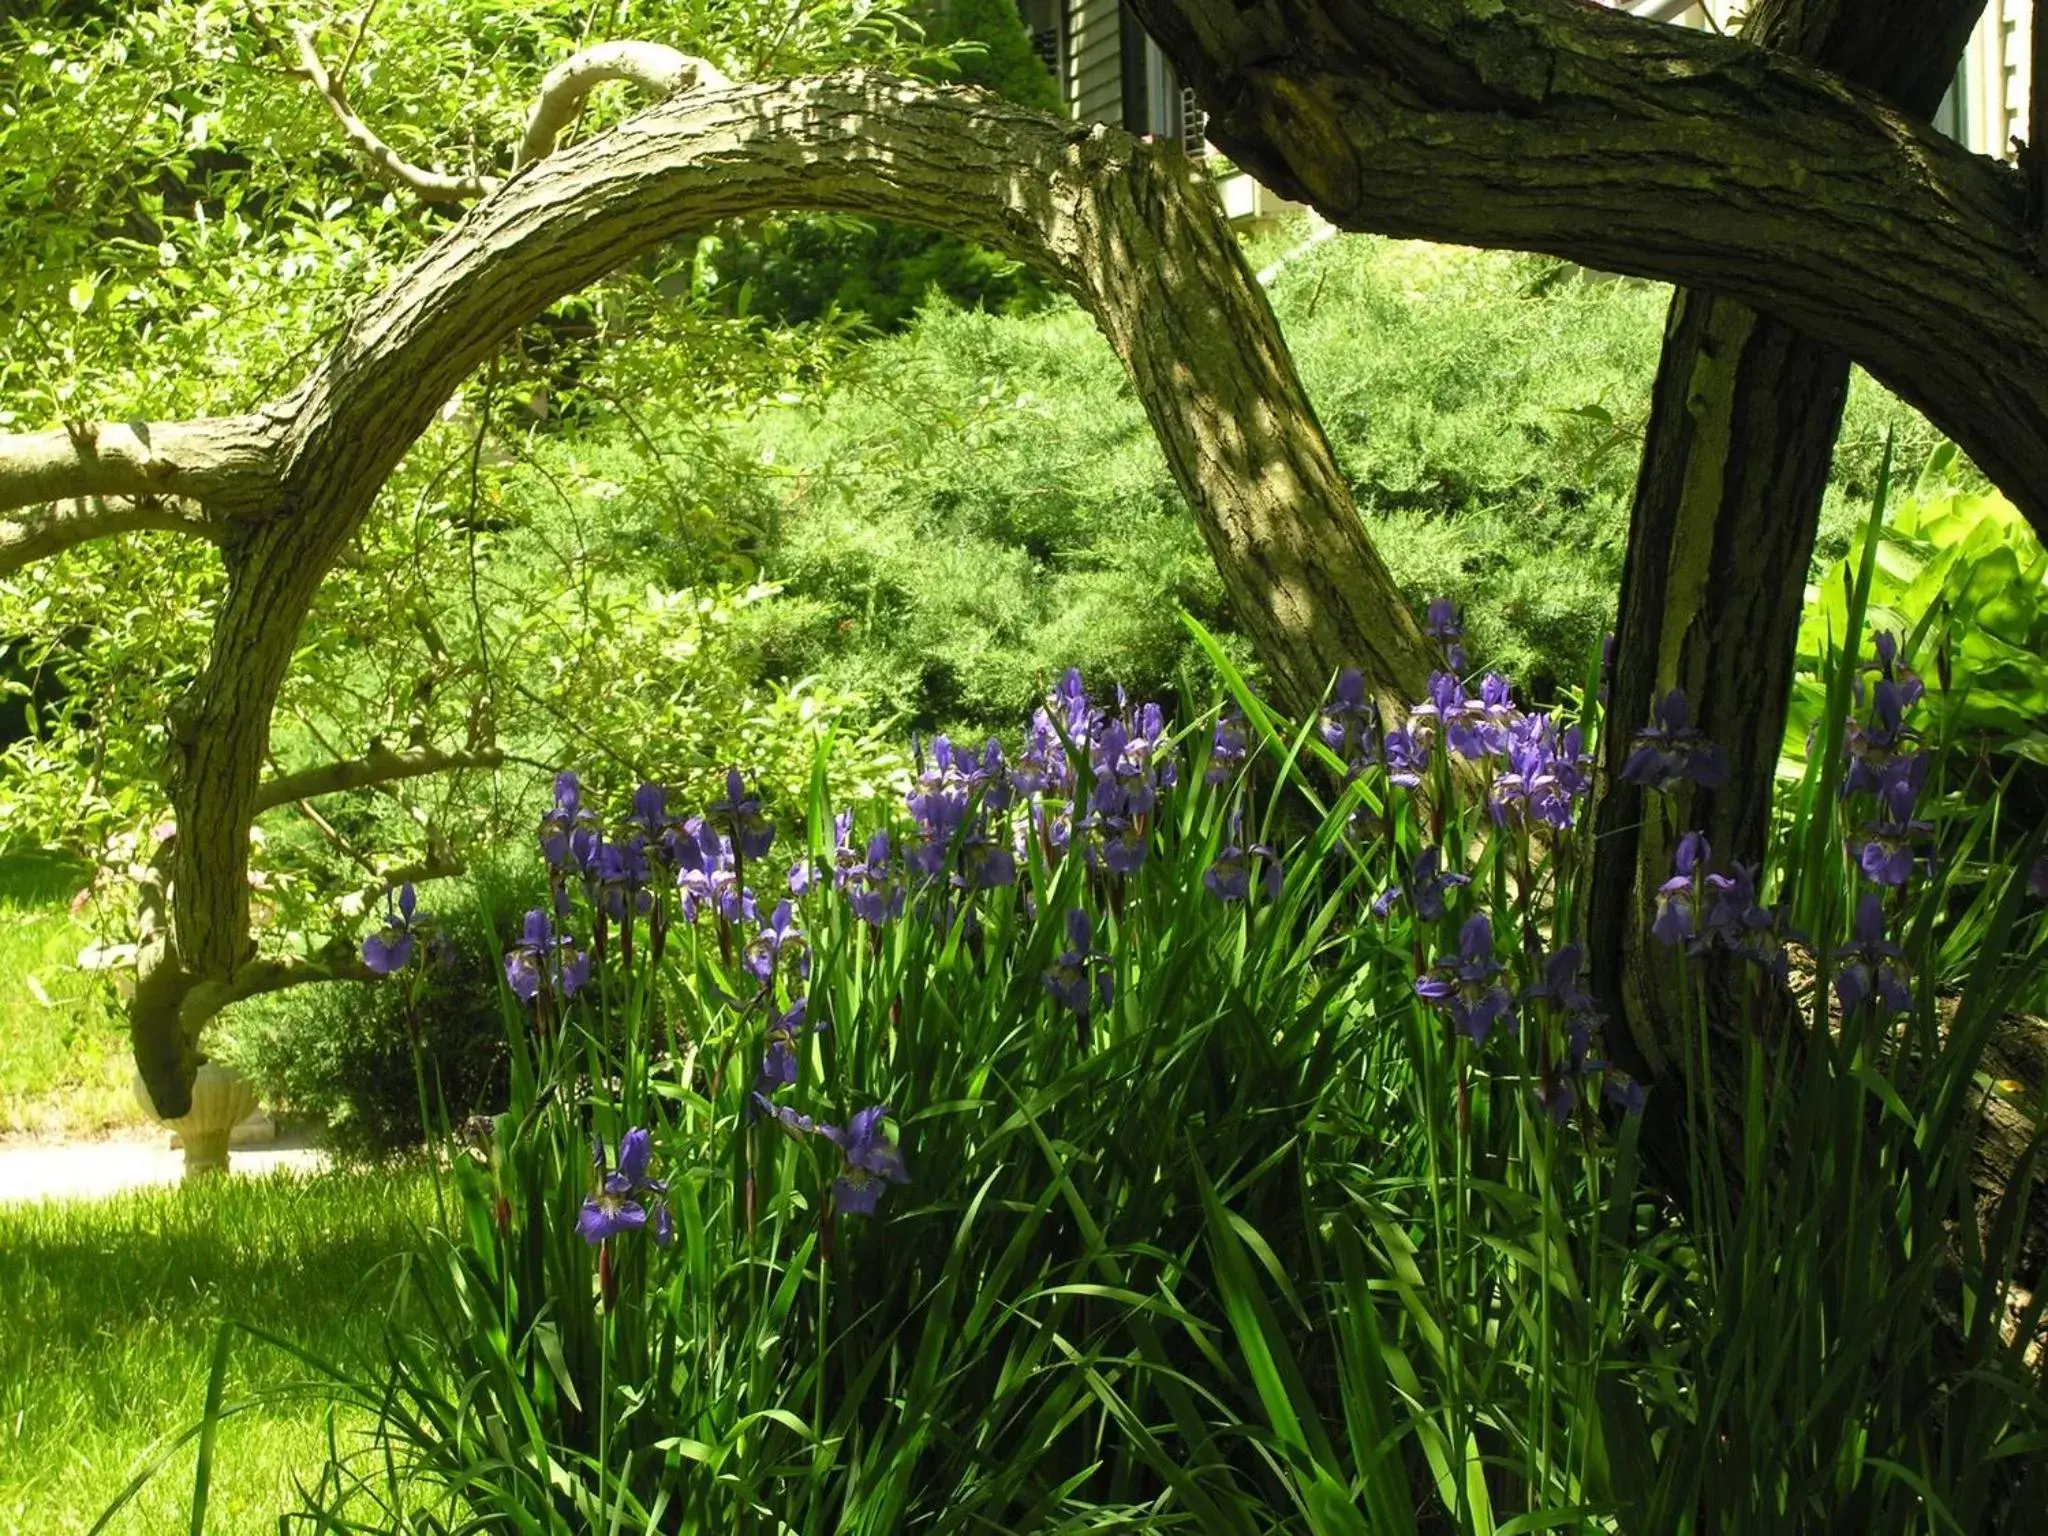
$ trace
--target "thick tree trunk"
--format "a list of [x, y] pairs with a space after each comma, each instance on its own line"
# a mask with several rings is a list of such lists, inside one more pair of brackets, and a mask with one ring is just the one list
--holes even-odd
[[[1726, 753], [1731, 776], [1724, 790], [1690, 792], [1683, 825], [1705, 831], [1721, 868], [1761, 862], [1788, 704], [1803, 590], [1848, 381], [1849, 360], [1842, 352], [1726, 296], [1682, 288], [1673, 295], [1631, 521], [1612, 676], [1588, 940], [1598, 994], [1619, 1003], [1628, 1028], [1608, 1043], [1624, 1063], [1649, 1081], [1665, 1076], [1681, 1057], [1676, 1013], [1659, 994], [1669, 958], [1647, 939], [1657, 885], [1671, 873], [1672, 841], [1660, 817], [1647, 816], [1644, 793], [1619, 779], [1633, 726], [1649, 722], [1653, 699], [1675, 687], [1685, 689], [1697, 723]], [[1745, 26], [1744, 39], [1797, 54], [1882, 94], [1918, 120], [1936, 108], [1983, 6], [1983, 0], [1759, 0]]]
[[[2041, 280], [2023, 178], [2010, 167], [1971, 154], [1838, 76], [1748, 42], [1637, 19], [1586, 0], [1132, 0], [1133, 8], [1208, 111], [1208, 137], [1265, 183], [1348, 229], [1558, 254], [1593, 267], [1673, 282], [1751, 304], [1852, 355], [1953, 437], [2044, 534], [2048, 534], [2048, 288]], [[1950, 6], [1925, 6], [1940, 27], [1889, 0], [1929, 56], [1915, 67], [1932, 80]], [[1886, 46], [1876, 31], [1829, 56], [1845, 71]]]
[[[318, 585], [404, 453], [479, 362], [546, 306], [677, 233], [723, 219], [797, 208], [842, 211], [917, 223], [1002, 248], [1056, 275], [1094, 316], [1124, 365], [1227, 586], [1236, 613], [1289, 706], [1309, 707], [1338, 661], [1362, 668], [1374, 695], [1398, 709], [1424, 690], [1428, 652], [1418, 627], [1369, 543], [1273, 317], [1214, 196], [1178, 148], [1069, 124], [982, 96], [855, 76], [766, 86], [726, 87], [677, 98], [513, 175], [351, 321], [332, 354], [292, 396], [249, 417], [191, 425], [0, 440], [0, 506], [151, 488], [188, 494], [232, 513], [220, 537], [229, 577], [206, 668], [171, 720], [170, 790], [179, 829], [169, 858], [168, 921], [145, 933], [143, 968], [130, 1016], [138, 1061], [160, 1111], [181, 1113], [204, 1021], [271, 973], [256, 963], [247, 885], [250, 824], [270, 801], [258, 779], [273, 705]], [[18, 529], [38, 552], [93, 532], [31, 519]], [[113, 462], [94, 442], [119, 443]]]

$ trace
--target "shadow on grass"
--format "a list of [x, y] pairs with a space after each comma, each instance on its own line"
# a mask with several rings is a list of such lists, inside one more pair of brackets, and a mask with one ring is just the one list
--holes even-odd
[[90, 880], [92, 872], [85, 864], [60, 855], [38, 851], [0, 855], [0, 905], [45, 907], [66, 905]]
[[0, 1379], [22, 1380], [51, 1369], [67, 1354], [81, 1367], [119, 1355], [125, 1337], [170, 1330], [201, 1352], [223, 1319], [241, 1320], [291, 1336], [320, 1351], [380, 1316], [379, 1280], [393, 1256], [414, 1246], [415, 1223], [432, 1209], [425, 1175], [409, 1169], [231, 1181], [138, 1191], [94, 1201], [50, 1202], [0, 1207]]

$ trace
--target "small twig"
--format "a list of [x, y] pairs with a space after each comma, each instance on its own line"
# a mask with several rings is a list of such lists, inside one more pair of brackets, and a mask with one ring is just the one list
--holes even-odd
[[311, 27], [296, 21], [287, 24], [300, 53], [297, 73], [311, 84], [357, 151], [388, 184], [411, 193], [428, 203], [457, 203], [473, 201], [492, 192], [501, 184], [496, 178], [451, 176], [413, 165], [393, 149], [353, 112], [341, 87], [329, 77], [314, 45]]
[[381, 0], [369, 0], [348, 51], [336, 75], [344, 83], [349, 77], [354, 63]]

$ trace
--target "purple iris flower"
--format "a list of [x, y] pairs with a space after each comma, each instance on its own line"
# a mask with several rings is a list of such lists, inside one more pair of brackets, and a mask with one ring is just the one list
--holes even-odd
[[521, 1002], [534, 1002], [544, 985], [551, 985], [559, 997], [570, 998], [589, 980], [590, 962], [588, 953], [575, 950], [569, 937], [555, 935], [548, 912], [536, 908], [525, 915], [522, 940], [505, 955], [505, 972], [508, 985]]
[[1903, 724], [1904, 709], [1909, 701], [1899, 685], [1888, 678], [1879, 681], [1874, 690], [1871, 718], [1867, 723], [1851, 718], [1847, 723], [1843, 748], [1849, 764], [1841, 786], [1841, 794], [1880, 793], [1888, 767], [1900, 758], [1900, 752], [1919, 737]]
[[679, 850], [695, 849], [690, 856], [679, 860], [678, 882], [683, 920], [693, 923], [707, 906], [728, 923], [757, 921], [758, 912], [754, 893], [739, 885], [731, 854], [731, 844], [710, 825], [696, 817], [686, 824], [677, 845]]
[[1895, 1014], [1910, 1010], [1912, 997], [1903, 975], [1904, 949], [1886, 939], [1882, 899], [1875, 891], [1861, 894], [1853, 924], [1852, 943], [1836, 951], [1836, 960], [1847, 962], [1834, 978], [1835, 991], [1845, 1017], [1867, 999], [1875, 998], [1882, 1012]]
[[2034, 863], [2029, 872], [2027, 883], [2028, 890], [2038, 899], [2048, 901], [2048, 854], [2044, 854]]
[[1636, 745], [1623, 766], [1621, 778], [1653, 790], [1662, 789], [1682, 778], [1708, 789], [1722, 788], [1728, 781], [1728, 770], [1720, 748], [1689, 722], [1688, 704], [1682, 691], [1674, 688], [1655, 704], [1653, 726], [1634, 734]]
[[1470, 876], [1453, 871], [1440, 871], [1441, 849], [1435, 845], [1424, 848], [1418, 855], [1406, 886], [1393, 884], [1380, 894], [1371, 909], [1375, 917], [1384, 918], [1396, 902], [1407, 896], [1420, 920], [1432, 922], [1440, 920], [1445, 912], [1445, 896], [1449, 890], [1470, 884]]
[[787, 1011], [772, 1017], [766, 1032], [766, 1054], [753, 1091], [758, 1095], [767, 1096], [794, 1083], [798, 1072], [796, 1045], [806, 1026], [807, 999], [797, 998]]
[[416, 913], [416, 892], [409, 881], [400, 888], [395, 911], [388, 907], [384, 923], [378, 932], [363, 939], [361, 952], [364, 966], [376, 975], [387, 976], [406, 968], [415, 953], [415, 931], [428, 920], [425, 914]]
[[636, 789], [627, 823], [646, 844], [658, 847], [669, 826], [667, 811], [667, 789], [658, 783], [644, 782]]
[[1802, 938], [1796, 932], [1783, 928], [1784, 911], [1762, 908], [1757, 898], [1758, 865], [1736, 866], [1732, 873], [1707, 875], [1704, 883], [1713, 900], [1706, 913], [1700, 944], [1716, 939], [1734, 953], [1784, 981], [1789, 980], [1789, 957], [1782, 946], [1785, 937]]
[[803, 1115], [790, 1106], [776, 1104], [758, 1089], [751, 1096], [750, 1102], [754, 1112], [764, 1117], [774, 1119], [787, 1136], [800, 1142], [817, 1127], [810, 1117]]
[[750, 859], [764, 857], [773, 844], [774, 830], [763, 814], [760, 799], [745, 792], [742, 776], [736, 767], [727, 771], [725, 798], [712, 804], [708, 813], [730, 839], [740, 857]]
[[1085, 740], [1093, 713], [1079, 668], [1069, 667], [1048, 699], [1049, 704], [1060, 713], [1069, 736], [1078, 740]]
[[1856, 700], [1860, 705], [1864, 696], [1862, 674], [1874, 672], [1884, 681], [1893, 684], [1902, 707], [1909, 708], [1924, 694], [1924, 684], [1915, 672], [1898, 662], [1897, 638], [1888, 630], [1878, 630], [1872, 636], [1874, 659], [1860, 665], [1851, 680]]
[[1493, 933], [1488, 915], [1479, 912], [1467, 920], [1460, 930], [1457, 955], [1439, 960], [1432, 968], [1435, 974], [1420, 978], [1413, 984], [1416, 994], [1434, 1006], [1446, 1008], [1456, 1029], [1482, 1047], [1496, 1022], [1511, 1030], [1515, 1027], [1513, 998], [1497, 981], [1503, 969], [1493, 958]]
[[636, 836], [632, 842], [623, 844], [609, 843], [599, 848], [593, 861], [593, 873], [597, 902], [613, 921], [623, 921], [628, 911], [643, 914], [650, 910], [653, 901], [646, 887], [650, 877], [650, 866], [640, 839]]
[[1203, 876], [1203, 884], [1210, 893], [1226, 903], [1244, 902], [1250, 895], [1253, 868], [1258, 868], [1261, 888], [1267, 900], [1277, 900], [1283, 888], [1283, 873], [1280, 862], [1271, 848], [1263, 844], [1239, 847], [1241, 815], [1233, 813], [1230, 832], [1230, 842], [1220, 850], [1215, 860]]
[[1014, 851], [994, 838], [984, 817], [962, 840], [960, 846], [959, 871], [953, 878], [953, 883], [967, 890], [984, 890], [1010, 886], [1015, 883], [1017, 867]]
[[1149, 851], [1149, 836], [1141, 821], [1132, 816], [1109, 816], [1097, 818], [1095, 830], [1100, 834], [1101, 862], [1113, 875], [1124, 876], [1132, 874], [1144, 863]]
[[1568, 1073], [1552, 1072], [1544, 1076], [1534, 1090], [1539, 1104], [1549, 1115], [1554, 1125], [1560, 1129], [1568, 1123], [1580, 1104], [1580, 1097], [1574, 1082]]
[[794, 920], [791, 903], [785, 899], [779, 903], [748, 945], [745, 960], [748, 970], [764, 983], [772, 981], [785, 950], [793, 956], [801, 954], [805, 940]]
[[1891, 760], [1882, 771], [1877, 792], [1877, 818], [1865, 829], [1864, 840], [1858, 852], [1858, 863], [1865, 877], [1874, 883], [1893, 887], [1905, 885], [1913, 865], [1912, 845], [1917, 836], [1932, 830], [1932, 823], [1914, 817], [1913, 812], [1927, 773], [1928, 759], [1924, 753]]
[[900, 1150], [893, 1142], [882, 1139], [881, 1129], [890, 1112], [886, 1104], [856, 1112], [844, 1128], [827, 1125], [817, 1126], [818, 1132], [839, 1147], [845, 1162], [833, 1185], [835, 1207], [842, 1214], [873, 1215], [885, 1181], [906, 1184], [910, 1181]]
[[577, 1224], [577, 1233], [593, 1246], [615, 1236], [650, 1227], [657, 1243], [665, 1246], [673, 1236], [672, 1222], [665, 1202], [647, 1198], [666, 1194], [667, 1182], [650, 1178], [651, 1138], [644, 1128], [630, 1129], [619, 1143], [616, 1169], [607, 1172], [601, 1141], [594, 1146], [598, 1180], [598, 1191], [584, 1202]]
[[1673, 944], [1694, 938], [1694, 907], [1697, 896], [1696, 874], [1702, 874], [1710, 849], [1705, 835], [1689, 831], [1680, 840], [1675, 855], [1675, 874], [1660, 886], [1657, 892], [1657, 913], [1652, 925], [1652, 934], [1662, 943]]
[[1513, 718], [1501, 729], [1505, 766], [1496, 774], [1488, 799], [1489, 815], [1496, 825], [1505, 825], [1512, 819], [1529, 816], [1559, 831], [1574, 825], [1577, 807], [1591, 789], [1590, 759], [1583, 749], [1583, 735], [1576, 725], [1560, 732], [1550, 714], [1541, 713]]
[[1427, 738], [1418, 736], [1412, 725], [1391, 729], [1386, 733], [1384, 747], [1389, 780], [1393, 784], [1411, 787], [1419, 786], [1430, 765], [1431, 749]]
[[1028, 797], [1044, 793], [1065, 794], [1072, 786], [1073, 774], [1051, 715], [1042, 708], [1035, 712], [1022, 754], [1010, 773], [1010, 781], [1016, 792]]
[[1233, 707], [1224, 711], [1215, 724], [1210, 755], [1204, 775], [1205, 782], [1213, 786], [1226, 783], [1248, 757], [1248, 741], [1246, 724], [1241, 714]]
[[1320, 738], [1334, 752], [1349, 759], [1356, 748], [1367, 739], [1374, 708], [1367, 696], [1362, 674], [1356, 669], [1344, 669], [1336, 678], [1329, 701], [1322, 710], [1319, 725]]
[[1161, 708], [1155, 701], [1142, 704], [1124, 727], [1122, 746], [1112, 767], [1120, 777], [1131, 778], [1150, 773], [1155, 764], [1163, 763], [1167, 755], [1168, 726]]
[[557, 775], [554, 787], [554, 806], [541, 819], [540, 834], [542, 851], [549, 868], [559, 874], [566, 869], [572, 859], [571, 838], [578, 830], [587, 833], [595, 826], [595, 816], [581, 806], [579, 777], [573, 772], [563, 771]]
[[1447, 738], [1451, 729], [1463, 721], [1469, 708], [1461, 680], [1453, 673], [1438, 670], [1429, 679], [1429, 699], [1414, 706], [1410, 713], [1411, 728], [1418, 729], [1440, 728]]
[[869, 840], [864, 858], [856, 858], [849, 853], [835, 877], [855, 918], [878, 929], [902, 914], [905, 903], [905, 886], [891, 857], [891, 841], [887, 831], [876, 831]]
[[1561, 948], [1546, 959], [1544, 979], [1525, 988], [1521, 995], [1524, 1000], [1547, 998], [1566, 1014], [1589, 1018], [1598, 1018], [1597, 1004], [1580, 986], [1579, 979], [1583, 972], [1583, 951], [1579, 945], [1571, 944]]
[[1048, 990], [1061, 1005], [1083, 1018], [1090, 1016], [1098, 1001], [1105, 1008], [1112, 1002], [1113, 979], [1107, 964], [1110, 956], [1093, 946], [1092, 929], [1086, 912], [1077, 908], [1068, 911], [1066, 919], [1070, 948], [1058, 956], [1053, 966], [1043, 976]]
[[1645, 1102], [1645, 1091], [1641, 1084], [1617, 1069], [1609, 1069], [1604, 1087], [1605, 1098], [1630, 1117], [1641, 1116]]
[[1426, 605], [1424, 632], [1444, 645], [1447, 663], [1453, 671], [1463, 672], [1468, 664], [1464, 648], [1459, 642], [1463, 633], [1462, 626], [1453, 603], [1447, 598], [1436, 598]]

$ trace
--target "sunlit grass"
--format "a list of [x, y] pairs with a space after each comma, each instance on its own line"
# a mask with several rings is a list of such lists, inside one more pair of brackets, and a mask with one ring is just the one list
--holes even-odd
[[[276, 1330], [313, 1352], [333, 1357], [373, 1338], [382, 1310], [384, 1261], [408, 1245], [413, 1222], [431, 1211], [430, 1188], [421, 1176], [403, 1171], [228, 1181], [131, 1193], [99, 1201], [0, 1206], [0, 1532], [85, 1532], [152, 1453], [202, 1416], [211, 1353], [224, 1320]], [[276, 1401], [222, 1424], [206, 1528], [217, 1536], [273, 1530], [298, 1476], [312, 1476], [323, 1458], [324, 1422], [316, 1405]], [[187, 1445], [108, 1530], [125, 1534], [186, 1529], [194, 1453]], [[237, 1340], [227, 1371], [227, 1403], [297, 1375], [286, 1360], [251, 1341]]]
[[76, 960], [93, 935], [68, 911], [68, 902], [87, 877], [80, 866], [30, 855], [0, 860], [0, 1134], [76, 1135], [141, 1121], [129, 1089], [131, 1070], [124, 1031], [105, 979], [78, 970]]

